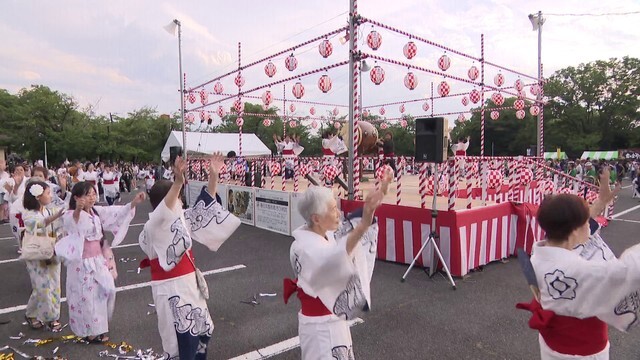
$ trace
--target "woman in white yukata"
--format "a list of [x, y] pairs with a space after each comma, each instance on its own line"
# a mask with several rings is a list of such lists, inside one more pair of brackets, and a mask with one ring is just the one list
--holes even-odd
[[[112, 257], [111, 246], [116, 246], [125, 238], [129, 225], [135, 214], [135, 207], [145, 199], [145, 193], [138, 193], [130, 204], [119, 206], [94, 206], [97, 198], [93, 184], [86, 182], [80, 182], [73, 187], [68, 211], [63, 217], [64, 229], [67, 235], [56, 244], [56, 254], [62, 257], [67, 268], [66, 293], [69, 308], [70, 326], [73, 332], [91, 343], [102, 343], [108, 341], [108, 323], [114, 310], [116, 290], [114, 280], [114, 263]], [[104, 231], [113, 232], [114, 239], [111, 245], [104, 239]], [[105, 254], [111, 259], [105, 258]]]
[[379, 207], [393, 177], [393, 173], [387, 172], [380, 189], [367, 195], [362, 211], [350, 215], [341, 223], [339, 210], [331, 189], [316, 186], [310, 187], [301, 197], [298, 210], [307, 223], [293, 232], [295, 240], [291, 245], [290, 254], [291, 265], [296, 276], [296, 280], [284, 279], [284, 298], [286, 303], [291, 295], [296, 291], [301, 303], [301, 310], [298, 314], [300, 343], [303, 360], [353, 360], [354, 356], [350, 331], [347, 320], [353, 320], [358, 311], [367, 311], [371, 308], [370, 285], [377, 248], [378, 225], [373, 223], [375, 210]]
[[[25, 317], [29, 326], [34, 329], [39, 329], [46, 326], [53, 332], [62, 331], [62, 326], [59, 321], [60, 313], [60, 262], [55, 256], [46, 260], [24, 260], [31, 280], [32, 291], [26, 309]], [[24, 209], [22, 213], [26, 233], [36, 235], [58, 238], [59, 229], [61, 225], [58, 219], [63, 215], [64, 207], [51, 207], [52, 197], [51, 187], [47, 183], [40, 181], [32, 181], [26, 187], [23, 202]]]
[[178, 156], [174, 166], [175, 183], [165, 180], [158, 181], [150, 191], [150, 200], [154, 210], [139, 237], [140, 248], [149, 256], [141, 264], [141, 268], [151, 267], [151, 286], [158, 319], [158, 327], [166, 359], [203, 360], [207, 359], [207, 346], [213, 332], [214, 326], [207, 306], [208, 288], [204, 279], [196, 268], [191, 248], [194, 239], [215, 252], [232, 234], [240, 226], [240, 220], [223, 208], [216, 194], [216, 189], [220, 170], [224, 163], [222, 154], [216, 152], [210, 160], [210, 172], [208, 186], [203, 188], [193, 208], [183, 211], [180, 196], [186, 169], [186, 162]]
[[595, 210], [591, 212], [584, 200], [574, 195], [564, 194], [548, 196], [542, 203], [538, 211], [538, 221], [548, 238], [535, 244], [531, 261], [537, 282], [537, 290], [534, 300], [527, 304], [518, 304], [518, 308], [530, 310], [533, 314], [529, 322], [530, 327], [539, 331], [539, 340], [541, 359], [548, 360], [580, 359], [599, 360], [609, 360], [608, 323], [623, 332], [636, 323], [639, 304], [638, 290], [640, 286], [640, 246], [636, 245], [628, 249], [617, 259], [591, 226], [590, 217], [593, 213], [603, 209], [612, 193], [604, 191], [601, 195], [603, 205], [594, 206]]

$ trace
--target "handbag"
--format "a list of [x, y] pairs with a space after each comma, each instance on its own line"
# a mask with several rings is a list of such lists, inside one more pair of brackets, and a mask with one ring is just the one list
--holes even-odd
[[[36, 233], [31, 233], [25, 232], [22, 237], [21, 246], [22, 252], [19, 258], [22, 260], [49, 260], [55, 255], [55, 248], [56, 238], [47, 235], [45, 227], [45, 235], [38, 235], [36, 229]], [[50, 216], [49, 210], [47, 210], [49, 215]], [[53, 224], [52, 227], [53, 232]]]
[[203, 274], [202, 273], [195, 264], [188, 252], [186, 252], [185, 255], [189, 260], [195, 268], [196, 282], [199, 290], [205, 299], [208, 300], [209, 298], [209, 289]]

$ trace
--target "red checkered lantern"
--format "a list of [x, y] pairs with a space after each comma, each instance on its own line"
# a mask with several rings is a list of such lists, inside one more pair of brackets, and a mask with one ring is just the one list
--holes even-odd
[[380, 124], [380, 127], [383, 131], [384, 130], [388, 128], [388, 125], [387, 124], [383, 122], [383, 123]]
[[290, 120], [288, 124], [290, 128], [294, 128], [297, 127], [297, 122], [294, 120]]
[[331, 90], [332, 86], [332, 82], [330, 77], [327, 75], [322, 75], [319, 80], [318, 82], [318, 86], [320, 90], [324, 93], [326, 93]]
[[192, 104], [194, 104], [196, 101], [196, 97], [194, 93], [190, 92], [188, 95], [188, 101]]
[[201, 110], [199, 114], [200, 116], [201, 122], [203, 122], [207, 120], [207, 117], [208, 113], [206, 111], [202, 110]]
[[323, 58], [326, 58], [332, 54], [333, 48], [332, 44], [331, 43], [328, 39], [324, 39], [320, 44], [318, 49], [320, 54]]
[[538, 116], [540, 112], [540, 108], [538, 106], [534, 105], [532, 106], [531, 106], [529, 110], [531, 115], [534, 116]]
[[501, 186], [503, 178], [502, 173], [498, 170], [489, 170], [487, 176], [487, 187], [490, 189], [495, 189]]
[[192, 124], [194, 123], [195, 119], [195, 115], [192, 113], [188, 113], [185, 119], [185, 122]]
[[400, 113], [404, 113], [405, 111], [405, 104], [401, 104], [399, 107], [399, 109]]
[[272, 123], [270, 119], [265, 119], [263, 120], [263, 124], [266, 128], [267, 127], [271, 126]]
[[334, 122], [334, 124], [333, 124], [336, 129], [340, 129], [341, 125], [341, 123], [339, 122]]
[[466, 96], [463, 96], [462, 100], [461, 98], [461, 102], [463, 106], [467, 106], [469, 104], [469, 100]]
[[393, 169], [388, 165], [384, 165], [379, 167], [378, 168], [375, 173], [376, 180], [377, 179], [381, 180], [384, 178], [387, 173], [389, 173], [393, 174]]
[[285, 59], [285, 66], [289, 71], [293, 71], [297, 68], [298, 62], [294, 55], [292, 53], [290, 56]]
[[518, 96], [519, 98], [524, 99], [526, 96], [526, 91], [522, 90], [518, 91], [517, 90]]
[[244, 119], [242, 117], [238, 117], [236, 120], [236, 122], [237, 126], [242, 127], [244, 123]]
[[236, 86], [240, 87], [244, 86], [245, 82], [245, 80], [240, 71], [236, 76], [234, 80], [234, 82], [236, 85]]
[[370, 74], [370, 78], [373, 83], [377, 85], [379, 85], [384, 81], [385, 77], [385, 73], [383, 69], [380, 66], [376, 65], [371, 69]]
[[407, 121], [408, 120], [402, 119], [400, 122], [400, 124], [402, 128], [406, 128], [408, 124]]
[[564, 188], [560, 188], [557, 192], [560, 194], [572, 194], [572, 190], [571, 189], [567, 187], [562, 187]]
[[269, 169], [271, 174], [271, 176], [277, 176], [280, 174], [281, 170], [281, 166], [279, 162], [275, 161], [271, 161], [269, 165]]
[[500, 115], [499, 111], [491, 111], [491, 112], [490, 116], [492, 120], [498, 120], [500, 116]]
[[514, 103], [514, 108], [517, 110], [523, 110], [525, 106], [525, 104], [524, 100], [520, 99], [517, 99]]
[[315, 108], [313, 107], [312, 106], [309, 110], [310, 115], [315, 115]]
[[425, 111], [425, 112], [429, 110], [430, 106], [429, 106], [428, 102], [424, 102], [422, 106], [423, 111]]
[[524, 186], [530, 183], [533, 179], [533, 174], [532, 170], [527, 167], [523, 166], [519, 167], [516, 173], [516, 176], [519, 182], [519, 185]]
[[219, 82], [219, 81], [215, 83], [213, 90], [215, 94], [222, 94], [224, 90], [224, 88], [221, 82]]
[[443, 71], [446, 71], [450, 66], [450, 59], [447, 55], [443, 55], [439, 58], [438, 63], [439, 68]]
[[223, 118], [226, 114], [225, 108], [222, 105], [218, 106], [218, 107], [216, 112], [219, 117]]
[[499, 93], [493, 93], [491, 97], [492, 101], [498, 106], [502, 106], [504, 103], [504, 97], [501, 93], [497, 92]]
[[289, 107], [290, 112], [292, 113], [296, 111], [296, 107], [295, 104], [291, 103]]
[[450, 90], [450, 86], [449, 85], [446, 81], [442, 81], [438, 86], [438, 93], [441, 97], [445, 97], [449, 94]]
[[315, 120], [313, 120], [311, 124], [311, 126], [314, 130], [315, 129], [318, 127], [318, 122]]
[[201, 104], [204, 105], [208, 102], [208, 93], [203, 89], [202, 89], [199, 94], [200, 96]]
[[478, 90], [474, 89], [469, 93], [469, 98], [471, 102], [475, 104], [479, 102], [481, 97], [480, 93]]
[[459, 115], [457, 119], [458, 122], [462, 123], [466, 121], [466, 119], [464, 115], [463, 114], [459, 114]]
[[234, 110], [237, 112], [239, 112], [243, 110], [243, 105], [240, 99], [236, 99], [234, 102]]
[[504, 84], [505, 80], [504, 75], [503, 75], [500, 73], [498, 73], [494, 78], [494, 82], [496, 86], [500, 87]]
[[261, 98], [264, 105], [270, 105], [273, 101], [273, 96], [270, 90], [267, 90], [262, 94]]
[[337, 107], [335, 107], [332, 112], [334, 116], [337, 116], [339, 113], [339, 111]]
[[516, 118], [521, 120], [524, 119], [526, 114], [524, 110], [519, 110], [517, 111], [516, 112]]
[[410, 41], [405, 44], [403, 48], [403, 52], [404, 56], [408, 59], [411, 59], [416, 56], [417, 52], [417, 48], [416, 44], [412, 41]]
[[589, 190], [586, 195], [586, 201], [591, 204], [591, 203], [595, 202], [598, 198], [598, 193], [592, 190]]
[[416, 76], [413, 72], [409, 72], [405, 75], [404, 80], [404, 84], [409, 90], [413, 90], [417, 87], [418, 83], [418, 80]]
[[269, 61], [265, 66], [264, 70], [266, 75], [271, 78], [272, 77], [276, 74], [277, 70], [276, 66], [274, 65], [272, 61]]
[[368, 34], [367, 39], [367, 43], [369, 47], [373, 50], [376, 50], [381, 46], [382, 38], [381, 36], [377, 31], [373, 30]]
[[535, 96], [538, 95], [539, 91], [539, 86], [537, 85], [531, 85], [529, 89], [531, 94]]
[[471, 66], [468, 71], [468, 75], [469, 79], [475, 81], [479, 76], [479, 71], [477, 67], [475, 66]]
[[305, 92], [305, 89], [302, 83], [300, 82], [298, 82], [293, 86], [292, 91], [293, 95], [298, 99], [300, 99], [304, 96]]
[[514, 88], [518, 91], [522, 91], [524, 87], [524, 84], [522, 80], [521, 79], [517, 79], [514, 84]]
[[381, 115], [385, 115], [386, 111], [384, 107], [381, 107], [379, 110], [379, 114]]
[[336, 167], [337, 166], [332, 165], [325, 165], [323, 169], [323, 174], [325, 179], [331, 179], [329, 180], [336, 179], [334, 178], [338, 175], [338, 171]]

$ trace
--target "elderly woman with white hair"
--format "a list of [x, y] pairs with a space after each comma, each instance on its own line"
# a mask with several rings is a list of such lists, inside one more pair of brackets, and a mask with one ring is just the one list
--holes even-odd
[[370, 285], [377, 249], [378, 226], [374, 221], [375, 210], [379, 207], [393, 177], [393, 173], [387, 172], [380, 189], [369, 194], [365, 200], [363, 209], [350, 214], [342, 221], [335, 197], [330, 189], [322, 187], [311, 187], [302, 196], [298, 209], [307, 223], [293, 232], [295, 240], [291, 245], [290, 254], [291, 264], [296, 276], [296, 280], [284, 279], [284, 297], [286, 302], [295, 291], [302, 305], [298, 315], [299, 325], [299, 336], [303, 360], [319, 359], [354, 359], [351, 336], [347, 320], [353, 320], [359, 311], [368, 311], [371, 305], [370, 292]]

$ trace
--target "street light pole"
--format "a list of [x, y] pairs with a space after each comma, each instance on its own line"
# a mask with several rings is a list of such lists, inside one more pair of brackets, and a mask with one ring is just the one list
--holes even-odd
[[541, 78], [542, 76], [541, 47], [541, 38], [542, 26], [546, 20], [542, 16], [542, 12], [538, 11], [537, 15], [531, 14], [529, 15], [529, 19], [531, 22], [534, 31], [537, 30], [538, 32], [538, 89], [536, 97], [537, 103], [541, 110], [538, 114], [537, 118], [536, 135], [537, 139], [536, 154], [537, 157], [543, 156], [542, 141], [542, 135], [541, 131], [542, 129], [543, 109], [540, 105], [542, 100], [542, 91], [543, 83]]

